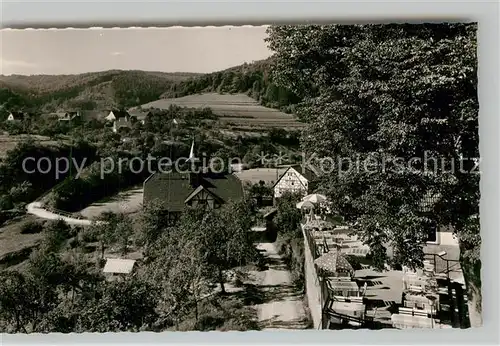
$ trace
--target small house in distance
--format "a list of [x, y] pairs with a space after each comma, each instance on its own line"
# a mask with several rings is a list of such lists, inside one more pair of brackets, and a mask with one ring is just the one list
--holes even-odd
[[113, 122], [113, 132], [117, 133], [118, 132], [127, 131], [131, 129], [132, 127], [132, 123], [129, 117], [121, 117], [114, 121]]
[[24, 120], [25, 116], [26, 115], [22, 112], [11, 112], [8, 116], [6, 120], [9, 121], [20, 121]]
[[124, 111], [116, 110], [111, 110], [105, 118], [105, 120], [110, 121], [114, 121], [120, 118], [127, 118], [130, 116], [128, 112]]
[[311, 167], [307, 167], [299, 164], [288, 167], [285, 171], [279, 178], [273, 187], [274, 197], [275, 199], [280, 198], [283, 194], [287, 193], [299, 193], [304, 196], [312, 192], [313, 188], [313, 182], [318, 176], [317, 172]]
[[150, 111], [146, 111], [135, 109], [131, 109], [133, 110], [129, 110], [130, 119], [132, 123], [136, 121], [137, 121], [144, 125], [145, 123], [146, 118], [151, 115], [151, 112]]
[[68, 122], [75, 119], [79, 116], [78, 112], [57, 112], [51, 114], [56, 116], [58, 121], [68, 121]]
[[135, 267], [136, 261], [131, 259], [122, 259], [108, 258], [103, 269], [103, 273], [109, 277], [117, 277], [130, 275], [134, 271]]

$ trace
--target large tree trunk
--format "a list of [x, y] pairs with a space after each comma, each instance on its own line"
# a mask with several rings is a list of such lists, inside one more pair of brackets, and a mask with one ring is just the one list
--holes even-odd
[[481, 282], [481, 263], [479, 259], [473, 262], [462, 258], [460, 262], [464, 277], [466, 285], [467, 294], [468, 300], [468, 308], [469, 316], [471, 327], [482, 327], [482, 305]]

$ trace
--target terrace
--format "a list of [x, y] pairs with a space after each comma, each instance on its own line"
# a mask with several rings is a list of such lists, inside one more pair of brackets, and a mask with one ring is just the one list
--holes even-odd
[[288, 128], [296, 128], [304, 125], [297, 121], [294, 116], [269, 108], [262, 106], [255, 100], [244, 94], [228, 94], [207, 93], [201, 94], [169, 99], [162, 99], [145, 104], [140, 107], [143, 109], [153, 108], [166, 109], [173, 105], [190, 108], [210, 108], [214, 114], [220, 117], [220, 121], [224, 123], [231, 123], [240, 126], [246, 126], [253, 127], [257, 126], [267, 128], [275, 127]]

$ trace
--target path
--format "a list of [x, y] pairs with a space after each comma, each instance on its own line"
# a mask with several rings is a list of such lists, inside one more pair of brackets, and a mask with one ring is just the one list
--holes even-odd
[[61, 219], [69, 224], [76, 225], [91, 225], [92, 221], [88, 220], [75, 218], [68, 216], [56, 213], [43, 209], [43, 204], [40, 202], [33, 202], [27, 205], [27, 211], [28, 213], [44, 219], [52, 220], [56, 220]]
[[264, 303], [257, 305], [258, 322], [263, 330], [270, 329], [304, 329], [308, 327], [307, 315], [303, 304], [302, 295], [295, 288], [292, 282], [291, 275], [282, 259], [278, 254], [274, 243], [260, 243], [256, 246], [268, 260], [268, 269], [263, 271], [252, 273], [257, 283], [257, 287], [263, 292], [266, 298]]
[[27, 205], [27, 212], [40, 218], [51, 220], [56, 220], [61, 219], [69, 224], [76, 225], [90, 225], [95, 221], [91, 221], [104, 212], [108, 211], [116, 213], [122, 212], [127, 213], [135, 212], [139, 210], [142, 204], [143, 191], [142, 188], [135, 188], [130, 190], [124, 191], [104, 202], [96, 202], [81, 211], [82, 218], [76, 218], [71, 216], [71, 213], [67, 213], [62, 211], [50, 211], [43, 208], [43, 203], [36, 201]]

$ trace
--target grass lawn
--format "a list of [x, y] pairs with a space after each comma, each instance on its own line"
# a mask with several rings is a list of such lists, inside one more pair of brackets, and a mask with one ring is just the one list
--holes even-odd
[[42, 238], [41, 233], [29, 234], [23, 234], [21, 233], [23, 225], [31, 221], [40, 220], [36, 217], [31, 215], [26, 215], [19, 219], [15, 220], [0, 228], [0, 268], [8, 267], [12, 265], [16, 265], [28, 259], [32, 249], [37, 245]]

